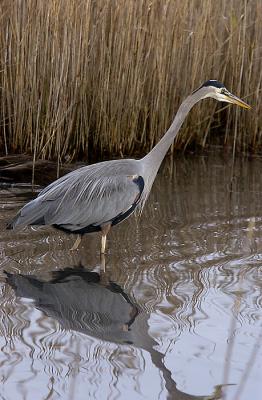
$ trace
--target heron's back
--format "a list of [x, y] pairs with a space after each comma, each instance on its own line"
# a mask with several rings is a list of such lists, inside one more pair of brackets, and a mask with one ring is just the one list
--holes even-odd
[[100, 225], [109, 221], [120, 222], [121, 218], [119, 216], [124, 214], [129, 215], [128, 210], [133, 211], [133, 204], [137, 205], [139, 197], [144, 189], [143, 178], [139, 176], [142, 172], [141, 163], [137, 160], [117, 160], [104, 162], [80, 168], [60, 178], [52, 183], [39, 193], [38, 197], [25, 205], [18, 213], [8, 226], [9, 230], [18, 226], [35, 225], [53, 225], [67, 231], [77, 233], [84, 233], [99, 230]]

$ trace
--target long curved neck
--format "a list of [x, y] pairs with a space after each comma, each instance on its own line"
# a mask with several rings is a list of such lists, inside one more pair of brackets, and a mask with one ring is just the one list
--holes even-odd
[[198, 92], [196, 92], [186, 98], [180, 106], [176, 115], [170, 127], [162, 138], [150, 152], [142, 159], [146, 164], [150, 163], [150, 166], [152, 170], [152, 165], [155, 173], [157, 172], [169, 148], [173, 142], [179, 131], [186, 117], [191, 109], [202, 97]]

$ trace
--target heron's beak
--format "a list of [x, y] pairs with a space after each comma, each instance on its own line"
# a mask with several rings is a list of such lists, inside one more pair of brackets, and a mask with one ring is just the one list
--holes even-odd
[[236, 96], [229, 92], [223, 94], [224, 100], [225, 101], [234, 104], [238, 105], [243, 108], [247, 109], [251, 109], [251, 106], [250, 106], [242, 100]]

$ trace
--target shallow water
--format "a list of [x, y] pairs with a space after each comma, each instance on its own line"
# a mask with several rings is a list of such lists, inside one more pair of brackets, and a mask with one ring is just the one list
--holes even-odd
[[177, 158], [172, 175], [166, 166], [159, 175], [141, 218], [132, 217], [111, 232], [105, 272], [101, 271], [99, 254], [100, 238], [96, 235], [86, 236], [79, 250], [73, 253], [69, 251], [75, 239], [48, 228], [27, 228], [19, 232], [5, 231], [5, 224], [31, 195], [30, 190], [25, 188], [3, 188], [0, 193], [1, 255], [0, 285], [1, 295], [0, 318], [0, 399], [133, 399], [195, 399], [260, 400], [262, 390], [262, 266], [262, 213], [261, 198], [262, 192], [261, 159], [231, 161], [220, 156], [209, 156]]

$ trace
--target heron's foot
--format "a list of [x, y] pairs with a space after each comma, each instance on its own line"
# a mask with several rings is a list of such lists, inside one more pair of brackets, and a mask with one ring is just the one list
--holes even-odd
[[81, 235], [78, 235], [76, 240], [73, 246], [72, 247], [71, 249], [70, 247], [70, 251], [73, 251], [77, 250], [80, 244], [82, 239]]

